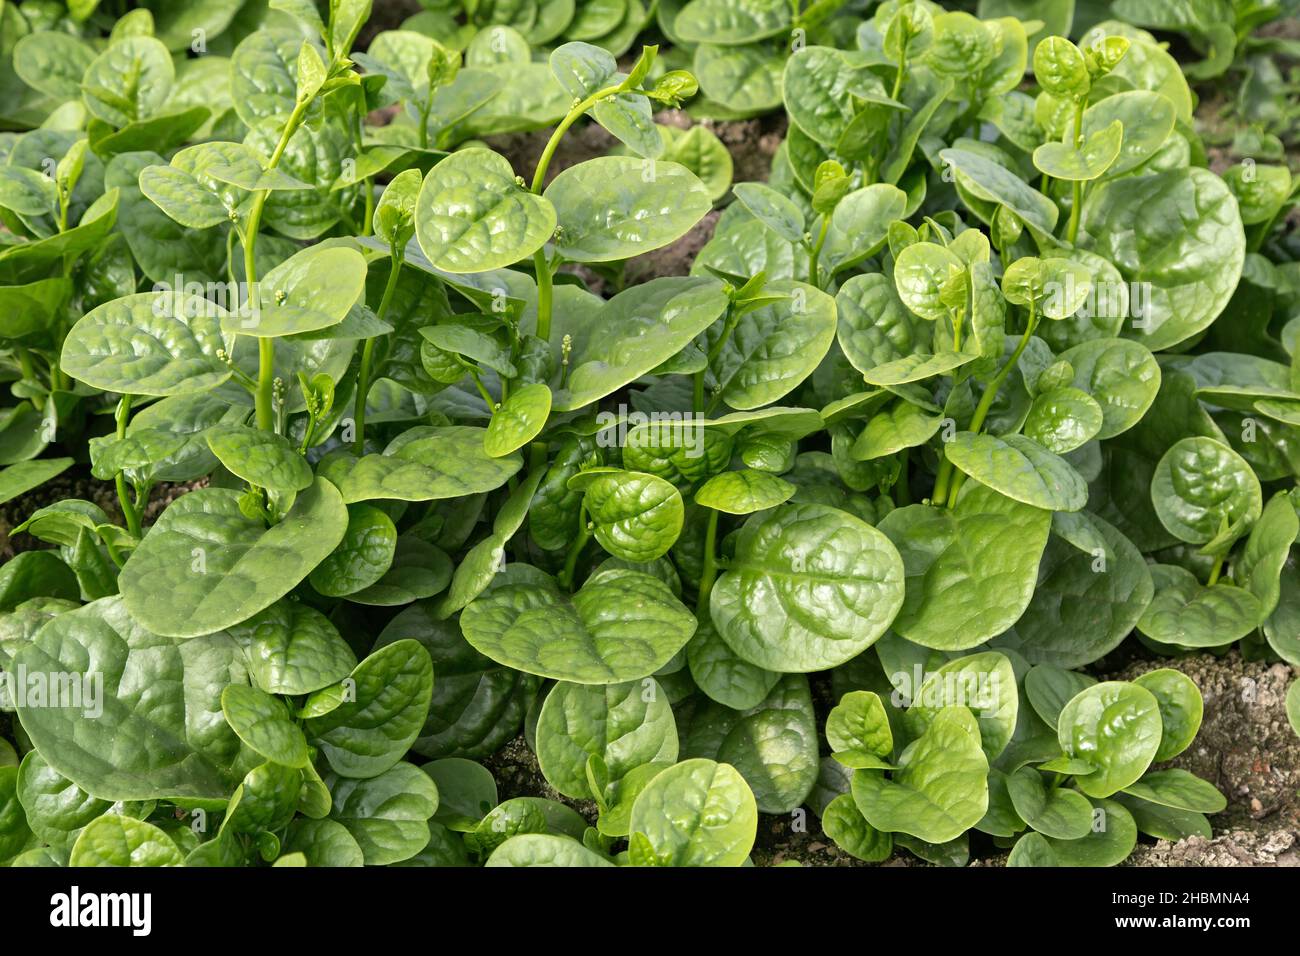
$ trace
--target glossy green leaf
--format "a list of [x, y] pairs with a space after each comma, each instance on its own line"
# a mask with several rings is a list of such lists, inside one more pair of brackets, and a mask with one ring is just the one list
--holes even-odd
[[[349, 517], [336, 488], [324, 479], [316, 479], [279, 524], [268, 529], [260, 519], [251, 519], [240, 510], [239, 494], [227, 489], [207, 488], [178, 498], [164, 512], [128, 560], [119, 578], [123, 596], [134, 617], [156, 632], [183, 637], [212, 633], [248, 618], [272, 604], [299, 583], [343, 538]], [[169, 594], [168, 601], [155, 600], [158, 593]]]
[[[903, 602], [903, 564], [885, 535], [844, 511], [818, 504], [786, 505], [751, 517], [740, 532], [734, 557], [710, 594], [710, 615], [721, 637], [744, 659], [770, 670], [790, 672], [821, 670], [843, 663], [875, 642], [889, 625]], [[807, 599], [816, 592], [816, 603]]]
[[460, 624], [469, 643], [486, 656], [508, 666], [545, 677], [585, 684], [611, 684], [640, 679], [657, 671], [689, 640], [696, 627], [695, 619], [662, 581], [641, 572], [622, 569], [605, 570], [594, 575], [571, 597], [561, 593], [550, 576], [526, 564], [509, 564], [463, 612]]

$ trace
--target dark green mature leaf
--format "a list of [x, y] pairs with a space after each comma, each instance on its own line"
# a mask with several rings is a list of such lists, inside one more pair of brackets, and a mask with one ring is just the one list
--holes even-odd
[[[159, 636], [135, 621], [121, 598], [111, 596], [55, 618], [14, 660], [29, 675], [45, 675], [45, 685], [65, 688], [71, 692], [49, 703], [20, 696], [17, 707], [25, 729], [50, 766], [93, 796], [108, 801], [190, 798], [226, 798], [254, 760], [222, 718], [221, 690], [247, 682], [246, 666], [238, 645], [224, 632], [182, 640]], [[140, 696], [140, 687], [152, 688], [149, 697]], [[75, 675], [71, 684], [58, 678], [65, 674]]]
[[773, 671], [802, 672], [826, 669], [847, 661], [880, 638], [903, 604], [903, 562], [884, 534], [844, 511], [818, 504], [790, 504], [750, 517], [739, 535], [734, 557], [710, 594], [710, 615], [720, 635], [740, 657]]
[[390, 444], [383, 454], [366, 455], [338, 479], [339, 489], [346, 503], [385, 498], [412, 501], [438, 500], [493, 490], [503, 484], [522, 467], [522, 460], [516, 453], [494, 458], [484, 448], [484, 429], [462, 426], [439, 427], [419, 426], [407, 430]]
[[687, 642], [695, 631], [696, 621], [663, 581], [642, 572], [617, 568], [597, 572], [572, 596], [563, 595], [549, 575], [526, 564], [509, 564], [463, 612], [460, 624], [469, 643], [489, 658], [527, 673], [583, 684], [610, 684], [645, 678], [667, 663]]
[[906, 570], [906, 596], [892, 629], [922, 646], [951, 650], [973, 647], [1005, 631], [1021, 616], [1033, 596], [1039, 562], [1049, 536], [1051, 513], [1007, 498], [981, 485], [966, 484], [954, 509], [915, 504], [889, 512], [879, 526], [899, 550]]
[[320, 748], [331, 768], [341, 776], [355, 778], [376, 777], [393, 767], [406, 752], [424, 725], [432, 693], [433, 670], [429, 655], [417, 641], [404, 639], [380, 648], [359, 663], [344, 682], [347, 695], [340, 705], [326, 714], [306, 720], [305, 729], [311, 742]]
[[[120, 579], [123, 596], [133, 615], [146, 627], [177, 637], [189, 637], [216, 632], [246, 619], [272, 604], [299, 583], [343, 538], [349, 517], [338, 492], [331, 483], [319, 478], [303, 493], [280, 523], [268, 529], [262, 520], [249, 518], [240, 508], [239, 494], [229, 489], [206, 488], [176, 499], [161, 516], [123, 568]], [[166, 602], [155, 599], [160, 592], [168, 595]]]

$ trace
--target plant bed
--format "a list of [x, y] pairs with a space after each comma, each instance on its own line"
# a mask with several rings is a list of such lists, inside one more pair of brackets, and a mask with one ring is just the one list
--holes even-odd
[[376, 5], [364, 0], [256, 5], [0, 4], [0, 290], [0, 362], [10, 395], [0, 413], [0, 494], [6, 546], [0, 571], [0, 864], [74, 866], [1066, 866], [1295, 865], [1300, 814], [1300, 509], [1300, 188], [1283, 72], [1298, 50], [1288, 22], [1222, 5], [1234, 29], [1122, 0], [1098, 17], [1058, 2], [1018, 19], [1013, 4], [673, 2]]

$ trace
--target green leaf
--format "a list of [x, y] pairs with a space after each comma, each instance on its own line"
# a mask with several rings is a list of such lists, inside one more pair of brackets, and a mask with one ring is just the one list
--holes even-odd
[[72, 458], [53, 458], [15, 463], [0, 471], [0, 503], [6, 502], [37, 488], [61, 474], [74, 462]]
[[1257, 598], [1247, 590], [1220, 582], [1211, 587], [1203, 586], [1192, 572], [1180, 566], [1156, 564], [1151, 567], [1156, 593], [1137, 625], [1139, 630], [1154, 641], [1178, 647], [1221, 647], [1247, 636], [1262, 620], [1261, 607]]
[[430, 837], [429, 821], [439, 807], [439, 790], [433, 779], [412, 764], [399, 762], [381, 774], [363, 780], [331, 776], [326, 780], [333, 798], [330, 818], [343, 824], [363, 851], [366, 866], [391, 865], [411, 858], [426, 846]]
[[804, 241], [805, 224], [803, 212], [794, 202], [778, 191], [760, 183], [742, 182], [733, 187], [734, 196], [764, 225], [791, 243], [800, 243]]
[[973, 715], [965, 707], [948, 707], [940, 710], [924, 733], [899, 756], [899, 767], [888, 780], [879, 770], [855, 770], [852, 783], [852, 798], [867, 822], [880, 831], [907, 833], [931, 843], [943, 843], [956, 838], [982, 819], [988, 807], [988, 764], [980, 745], [979, 732]]
[[592, 533], [600, 545], [613, 556], [632, 562], [649, 562], [666, 554], [680, 535], [684, 520], [684, 506], [680, 493], [666, 480], [652, 475], [628, 471], [583, 472], [569, 481], [570, 487], [581, 489], [584, 494], [584, 505], [592, 523]]
[[605, 858], [588, 849], [571, 837], [548, 834], [528, 833], [512, 836], [494, 850], [485, 865], [491, 867], [604, 867], [615, 866]]
[[282, 599], [250, 618], [229, 628], [229, 633], [243, 649], [253, 684], [269, 694], [299, 696], [323, 689], [346, 678], [357, 664], [355, 655], [330, 622], [320, 611], [299, 602]]
[[1237, 285], [1245, 255], [1244, 233], [1236, 200], [1219, 176], [1198, 167], [1113, 179], [1088, 192], [1082, 211], [1080, 245], [1117, 265], [1124, 281], [1146, 283], [1131, 335], [1152, 350], [1168, 349], [1206, 329], [1226, 306]]
[[1103, 426], [1095, 437], [1102, 439], [1112, 438], [1137, 424], [1154, 402], [1161, 384], [1161, 369], [1151, 352], [1140, 344], [1112, 338], [1103, 338], [1083, 342], [1061, 353], [1057, 360], [1068, 363], [1074, 371], [1073, 386], [1091, 395], [1102, 408]]
[[571, 597], [562, 594], [550, 576], [529, 565], [510, 563], [462, 613], [461, 625], [468, 642], [486, 656], [508, 666], [545, 677], [585, 684], [611, 684], [640, 679], [657, 671], [683, 647], [695, 631], [696, 621], [663, 581], [641, 572], [616, 568], [597, 572]]
[[1017, 502], [977, 485], [966, 485], [955, 509], [916, 505], [893, 510], [880, 521], [880, 529], [896, 545], [906, 568], [906, 596], [892, 627], [897, 633], [920, 645], [953, 651], [972, 647], [1006, 631], [1022, 614], [1033, 596], [1039, 563], [1050, 532], [1050, 513]]
[[943, 415], [930, 415], [923, 409], [906, 401], [900, 401], [889, 408], [871, 417], [866, 426], [854, 442], [850, 454], [855, 460], [868, 461], [892, 455], [904, 449], [926, 444], [937, 433], [943, 422]]
[[945, 455], [958, 469], [1001, 494], [1029, 505], [1047, 510], [1078, 511], [1087, 503], [1088, 493], [1086, 483], [1070, 464], [1032, 440], [1020, 435], [996, 436], [959, 431], [944, 447]]
[[82, 830], [71, 850], [69, 865], [76, 867], [140, 867], [181, 866], [184, 861], [182, 854], [166, 833], [151, 824], [122, 815], [106, 813], [93, 821]]
[[[690, 170], [675, 163], [615, 156], [592, 159], [562, 171], [545, 190], [544, 199], [553, 205], [559, 228], [556, 249], [563, 258], [576, 262], [601, 262], [627, 258], [665, 246], [688, 232], [713, 207], [706, 188]], [[480, 265], [476, 271], [493, 266]]]
[[1201, 724], [1204, 706], [1199, 689], [1189, 677], [1174, 669], [1162, 668], [1137, 676], [1133, 682], [1151, 692], [1158, 702], [1162, 726], [1161, 742], [1153, 762], [1162, 762], [1172, 759], [1191, 745]]
[[1007, 784], [1010, 797], [1017, 814], [1036, 831], [1048, 837], [1063, 840], [1076, 840], [1086, 837], [1092, 830], [1093, 806], [1082, 793], [1063, 787], [1049, 787], [1040, 771], [1026, 765], [1008, 777]]
[[545, 426], [552, 405], [552, 394], [548, 386], [542, 383], [531, 383], [511, 392], [509, 396], [494, 412], [484, 436], [484, 449], [490, 457], [499, 458], [521, 449], [539, 435]]
[[202, 489], [176, 499], [160, 517], [124, 566], [119, 581], [124, 599], [133, 614], [146, 628], [175, 637], [189, 637], [216, 632], [250, 617], [276, 601], [294, 587], [335, 548], [346, 532], [347, 512], [337, 490], [329, 482], [319, 478], [297, 500], [282, 522], [268, 529], [262, 521], [248, 518], [241, 510], [237, 491], [215, 488]]
[[1054, 232], [1059, 214], [1057, 207], [1048, 197], [1027, 184], [1014, 173], [985, 156], [967, 150], [951, 148], [939, 152], [940, 159], [956, 170], [956, 181], [977, 199], [989, 203], [999, 203], [1012, 211], [1026, 224], [1045, 234]]
[[270, 117], [288, 118], [296, 103], [297, 88], [296, 65], [304, 36], [299, 32], [279, 29], [255, 30], [235, 47], [230, 64], [230, 89], [231, 101], [240, 120], [248, 127], [253, 127], [262, 119]]
[[1111, 681], [1090, 686], [1069, 701], [1061, 712], [1058, 722], [1058, 739], [1065, 756], [1085, 760], [1096, 769], [1093, 773], [1076, 778], [1077, 785], [1089, 797], [1105, 797], [1124, 789], [1141, 777], [1153, 761], [1161, 740], [1161, 719], [1157, 700], [1147, 689], [1135, 684]]
[[561, 793], [574, 799], [605, 799], [605, 793], [592, 793], [585, 770], [591, 756], [600, 759], [612, 785], [639, 766], [659, 762], [675, 763], [678, 752], [678, 735], [668, 697], [651, 677], [640, 681], [601, 686], [583, 685], [560, 682], [547, 696], [539, 715], [536, 732], [538, 762], [547, 781]]
[[850, 794], [840, 794], [827, 805], [821, 816], [823, 832], [840, 848], [857, 859], [867, 862], [881, 862], [889, 858], [893, 849], [893, 839], [891, 834], [880, 832], [865, 820]]
[[963, 352], [944, 351], [931, 355], [915, 354], [877, 365], [866, 372], [863, 376], [867, 384], [885, 388], [919, 382], [944, 374], [976, 360], [979, 356]]
[[488, 149], [470, 148], [448, 156], [428, 174], [420, 191], [416, 212], [416, 233], [421, 249], [435, 267], [455, 274], [485, 271], [506, 266], [532, 255], [555, 231], [557, 214], [550, 198], [535, 196], [518, 183], [507, 159]]
[[[818, 504], [785, 505], [750, 517], [740, 532], [732, 559], [710, 594], [710, 615], [721, 637], [743, 658], [766, 669], [785, 672], [803, 672], [827, 669], [848, 660], [879, 639], [903, 602], [903, 566], [897, 552], [882, 533], [844, 511]], [[819, 595], [815, 605], [807, 600], [812, 593]]]
[[744, 712], [736, 713], [721, 705], [709, 704], [694, 714], [682, 743], [684, 755], [691, 757], [704, 757], [731, 765], [741, 774], [751, 789], [760, 812], [778, 814], [790, 813], [806, 800], [816, 781], [819, 769], [817, 727], [808, 680], [804, 675], [788, 674], [781, 676], [764, 699]]
[[17, 795], [32, 831], [44, 842], [64, 850], [69, 850], [84, 827], [110, 809], [112, 802], [95, 798], [50, 766], [40, 752], [33, 750], [24, 757], [17, 774]]
[[292, 722], [283, 703], [263, 691], [247, 685], [232, 685], [224, 689], [221, 697], [223, 714], [231, 727], [245, 744], [268, 760], [285, 766], [299, 768], [304, 767], [309, 759], [306, 740], [300, 727]]
[[231, 368], [217, 358], [217, 351], [230, 348], [220, 326], [226, 313], [220, 306], [194, 295], [176, 292], [130, 294], [95, 308], [80, 319], [65, 338], [60, 367], [76, 379], [104, 391], [148, 395], [177, 395], [210, 390], [230, 378]]
[[1016, 726], [1019, 702], [1015, 674], [1009, 659], [999, 652], [985, 652], [951, 660], [931, 673], [912, 692], [906, 720], [914, 727], [923, 728], [929, 725], [941, 709], [950, 706], [964, 706], [975, 716], [980, 734], [981, 746], [990, 761], [996, 759], [1012, 739]]
[[1122, 125], [1122, 141], [1117, 158], [1107, 171], [1109, 176], [1117, 176], [1130, 172], [1157, 153], [1167, 142], [1175, 126], [1176, 112], [1174, 105], [1167, 97], [1147, 90], [1135, 89], [1112, 94], [1090, 105], [1084, 112], [1082, 129], [1085, 136], [1090, 137], [1118, 122]]
[[19, 37], [12, 48], [12, 70], [27, 85], [58, 100], [78, 99], [81, 95], [81, 81], [88, 68], [96, 58], [95, 49], [79, 38], [58, 30], [44, 30]]
[[1123, 123], [1117, 119], [1104, 128], [1085, 134], [1081, 143], [1077, 148], [1072, 142], [1049, 142], [1035, 149], [1033, 155], [1034, 166], [1045, 175], [1068, 182], [1097, 180], [1114, 165], [1120, 154], [1124, 131]]
[[1293, 501], [1288, 494], [1278, 494], [1269, 500], [1251, 531], [1245, 546], [1233, 567], [1233, 579], [1256, 596], [1260, 603], [1262, 614], [1271, 615], [1278, 605], [1281, 595], [1281, 577], [1293, 543], [1300, 534], [1300, 519], [1297, 515]]
[[341, 246], [315, 246], [295, 254], [267, 273], [258, 283], [258, 297], [255, 303], [222, 316], [222, 328], [226, 333], [271, 338], [317, 331], [340, 323], [364, 294], [366, 278], [366, 260], [357, 250]]
[[363, 866], [365, 861], [364, 853], [348, 829], [337, 821], [326, 819], [310, 819], [299, 817], [290, 826], [283, 846], [284, 852], [304, 854], [308, 865], [324, 867]]
[[781, 0], [693, 0], [680, 9], [673, 23], [673, 30], [677, 37], [688, 44], [703, 43], [730, 45], [744, 44], [785, 33], [791, 25], [791, 14], [789, 5]]
[[1262, 495], [1259, 481], [1248, 463], [1225, 444], [1207, 437], [1191, 437], [1182, 439], [1169, 448], [1158, 462], [1151, 484], [1151, 499], [1161, 523], [1172, 534], [1184, 541], [1203, 545], [1213, 540], [1221, 529], [1254, 522], [1262, 513]]
[[576, 410], [612, 393], [662, 364], [712, 325], [727, 308], [728, 299], [720, 281], [699, 277], [660, 277], [628, 289], [613, 297], [596, 311], [589, 326], [562, 330], [573, 335], [574, 344], [566, 386], [555, 393], [553, 409], [560, 412]]
[[302, 491], [312, 485], [314, 478], [310, 467], [283, 436], [243, 425], [222, 425], [208, 430], [206, 434], [208, 444], [215, 456], [230, 472], [254, 485], [271, 491], [288, 492]]
[[775, 280], [765, 287], [765, 293], [783, 296], [777, 302], [743, 314], [718, 354], [714, 367], [721, 399], [731, 408], [741, 410], [755, 409], [780, 400], [811, 375], [834, 342], [836, 321], [835, 299], [812, 286], [788, 280]]
[[878, 253], [886, 241], [890, 224], [903, 218], [907, 204], [907, 195], [901, 190], [889, 184], [877, 183], [848, 193], [836, 205], [822, 251], [822, 260], [833, 275], [858, 265], [871, 256]]
[[684, 761], [657, 775], [636, 799], [632, 809], [630, 833], [643, 835], [662, 865], [685, 866], [741, 866], [747, 858], [756, 836], [758, 816], [753, 795], [740, 774], [728, 764], [699, 758]]
[[1075, 450], [1096, 436], [1104, 424], [1104, 414], [1099, 403], [1087, 393], [1072, 387], [1063, 387], [1044, 392], [1036, 396], [1023, 426], [1024, 435], [1054, 454], [1063, 455]]
[[[152, 634], [131, 617], [121, 597], [109, 597], [57, 616], [16, 656], [14, 666], [30, 676], [45, 675], [46, 684], [62, 675], [77, 675], [86, 680], [81, 699], [61, 697], [55, 707], [20, 697], [18, 713], [33, 743], [54, 770], [101, 800], [225, 799], [243, 775], [251, 757], [221, 717], [220, 691], [248, 680], [239, 646], [225, 634], [212, 634], [181, 641]], [[87, 713], [103, 709], [97, 719], [87, 719]], [[150, 687], [150, 695], [140, 696], [141, 687]]]
[[393, 767], [405, 754], [423, 727], [432, 693], [433, 671], [428, 653], [415, 640], [398, 640], [375, 651], [356, 666], [348, 679], [352, 682], [351, 697], [327, 714], [307, 720], [304, 726], [310, 741], [319, 748], [335, 773], [345, 777], [366, 778], [378, 776]]
[[1043, 89], [1057, 96], [1074, 96], [1086, 93], [1091, 85], [1084, 57], [1078, 47], [1062, 36], [1049, 36], [1041, 41], [1034, 50], [1033, 67], [1035, 78]]
[[853, 691], [844, 695], [826, 718], [825, 734], [836, 761], [845, 766], [855, 769], [892, 769], [893, 737], [884, 705], [876, 693], [865, 691]]
[[965, 272], [966, 267], [959, 257], [945, 247], [934, 243], [920, 242], [908, 246], [897, 255], [894, 270], [894, 278], [899, 298], [912, 313], [928, 321], [941, 321], [948, 317], [949, 309], [941, 300], [942, 290], [955, 278]]
[[1227, 801], [1221, 792], [1210, 783], [1184, 770], [1174, 768], [1147, 773], [1138, 781], [1124, 788], [1124, 793], [1155, 804], [1179, 810], [1204, 813], [1218, 813], [1227, 806]]
[[[1103, 520], [1079, 511], [1093, 535], [1086, 548], [1054, 535], [1043, 554], [1038, 571], [1038, 582], [1030, 604], [1014, 626], [995, 641], [1000, 646], [1014, 648], [1032, 663], [1072, 668], [1090, 664], [1116, 648], [1130, 634], [1150, 603], [1155, 590], [1144, 556], [1127, 537]], [[1050, 719], [1040, 713], [1049, 724], [1055, 725], [1055, 710]], [[1053, 529], [1063, 513], [1053, 515]]]
[[80, 82], [87, 110], [97, 118], [116, 127], [150, 116], [162, 107], [170, 94], [175, 74], [173, 63], [166, 46], [152, 36], [127, 37], [108, 47], [88, 65]]
[[700, 621], [697, 631], [686, 648], [687, 659], [691, 677], [702, 692], [712, 700], [734, 710], [747, 710], [758, 705], [766, 698], [779, 679], [781, 675], [752, 664], [737, 655], [717, 633], [708, 618]]
[[393, 521], [385, 512], [375, 507], [363, 504], [355, 504], [348, 507], [349, 515], [347, 529], [340, 544], [309, 575], [310, 583], [315, 590], [324, 595], [334, 597], [348, 596], [371, 586], [381, 579], [392, 565], [398, 537]]
[[497, 489], [522, 468], [522, 459], [516, 454], [493, 458], [484, 449], [484, 429], [461, 426], [439, 427], [419, 426], [409, 429], [391, 443], [384, 453], [365, 456], [339, 479], [339, 489], [346, 503], [385, 498], [409, 501], [425, 501], [459, 497]]
[[749, 469], [719, 473], [707, 481], [695, 492], [695, 501], [699, 505], [729, 514], [744, 515], [772, 508], [787, 501], [796, 491], [795, 486], [784, 480], [766, 472]]

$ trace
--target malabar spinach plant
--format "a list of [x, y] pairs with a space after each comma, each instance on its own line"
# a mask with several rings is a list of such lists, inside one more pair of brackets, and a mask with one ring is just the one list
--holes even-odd
[[[803, 828], [810, 808], [834, 843], [865, 862], [902, 850], [943, 865], [1004, 848], [1012, 865], [1114, 865], [1146, 836], [1207, 835], [1225, 797], [1176, 765], [1201, 723], [1202, 697], [1176, 661], [1202, 648], [1300, 663], [1296, 337], [1300, 282], [1287, 230], [1297, 182], [1283, 163], [1252, 161], [1210, 172], [1187, 75], [1146, 27], [1172, 28], [1116, 1], [1113, 21], [1073, 20], [1066, 4], [979, 3], [974, 14], [928, 2], [441, 2], [360, 44], [370, 0], [275, 0], [259, 16], [219, 4], [145, 4], [117, 19], [92, 4], [1, 4], [6, 102], [0, 156], [0, 347], [12, 397], [0, 423], [0, 497], [11, 500], [73, 468], [112, 485], [118, 504], [68, 497], [27, 511], [18, 529], [41, 544], [0, 566], [0, 760], [0, 861], [21, 865], [745, 865], [766, 813]], [[789, 121], [765, 182], [736, 182], [730, 154], [710, 129], [659, 122], [675, 106], [716, 118], [783, 109]], [[483, 762], [522, 735], [559, 800], [501, 793]], [[1099, 679], [1100, 662], [1131, 635], [1162, 662], [1131, 681]], [[682, 239], [700, 247], [686, 275], [645, 266]], [[571, 163], [572, 135], [594, 124], [606, 153]], [[505, 150], [500, 133], [532, 133], [536, 150]]]

